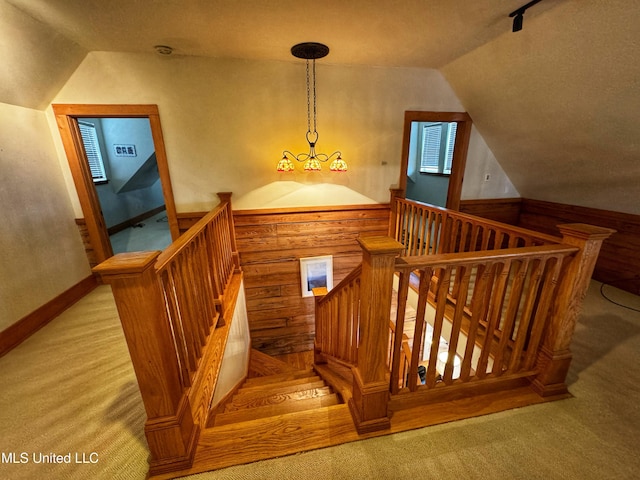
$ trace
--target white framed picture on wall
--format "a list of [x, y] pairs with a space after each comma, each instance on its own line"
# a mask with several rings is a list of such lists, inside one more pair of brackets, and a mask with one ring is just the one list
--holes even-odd
[[332, 255], [327, 256], [309, 257], [300, 259], [301, 284], [302, 296], [305, 297], [313, 296], [313, 288], [325, 287], [329, 292], [333, 287], [333, 276]]

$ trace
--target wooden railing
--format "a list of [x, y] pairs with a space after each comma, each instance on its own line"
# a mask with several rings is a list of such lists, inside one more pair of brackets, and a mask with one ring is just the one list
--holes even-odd
[[[429, 388], [456, 385], [471, 382], [478, 384], [486, 378], [494, 383], [499, 378], [506, 381], [535, 375], [537, 355], [560, 273], [566, 258], [578, 251], [576, 247], [551, 245], [462, 254], [441, 254], [423, 257], [405, 257], [396, 259], [396, 270], [400, 274], [397, 297], [407, 297], [410, 276], [417, 273], [419, 284], [410, 364], [408, 376], [403, 374], [402, 348], [398, 347], [392, 352], [391, 377], [400, 380], [391, 384], [391, 393], [398, 393], [403, 386], [413, 392], [420, 388]], [[395, 320], [396, 336], [405, 328], [406, 310], [399, 309]], [[422, 387], [418, 381], [418, 365], [426, 367], [426, 384]], [[429, 286], [436, 284], [435, 292], [430, 292]]]
[[404, 248], [402, 254], [406, 256], [427, 255], [431, 254], [479, 251], [560, 243], [560, 238], [508, 225], [436, 206], [413, 201], [397, 197], [392, 197], [392, 218], [390, 224], [390, 236], [402, 244]]
[[363, 267], [359, 266], [348, 275], [330, 292], [326, 296], [316, 297], [316, 343], [314, 347], [316, 352], [321, 352], [347, 364], [357, 364], [357, 355], [360, 309], [360, 276]]
[[[389, 237], [359, 238], [363, 253], [362, 266], [317, 303], [316, 358], [331, 356], [351, 365], [354, 381], [350, 407], [356, 426], [361, 433], [390, 427], [388, 409], [410, 407], [422, 404], [529, 385], [543, 397], [567, 392], [565, 381], [571, 358], [569, 346], [575, 325], [601, 243], [611, 234], [612, 230], [578, 224], [558, 226], [563, 237], [554, 237], [395, 197], [393, 203]], [[412, 345], [405, 338], [410, 286], [417, 284]], [[396, 316], [390, 329], [391, 295], [396, 295]], [[359, 298], [351, 295], [355, 284], [359, 285]], [[422, 366], [425, 370], [424, 383], [417, 373]], [[393, 293], [393, 280], [397, 279], [397, 293]]]
[[229, 194], [219, 194], [222, 202], [163, 252], [139, 252], [118, 254], [93, 269], [104, 281], [111, 285], [147, 415], [145, 432], [151, 453], [150, 475], [189, 467], [192, 463], [200, 428], [205, 425], [226, 341], [229, 323], [240, 284], [240, 276]]

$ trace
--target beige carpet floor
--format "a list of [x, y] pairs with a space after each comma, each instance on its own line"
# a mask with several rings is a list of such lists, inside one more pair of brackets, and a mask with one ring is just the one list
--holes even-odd
[[[198, 475], [191, 479], [493, 479], [640, 479], [640, 298], [605, 285], [603, 292], [617, 303], [633, 307], [635, 311], [609, 302], [601, 296], [599, 283], [593, 282], [573, 341], [574, 360], [568, 381], [574, 398], [446, 424]], [[0, 479], [145, 479], [148, 453], [143, 432], [144, 411], [109, 287], [103, 286], [94, 291], [0, 360]], [[44, 463], [54, 455], [63, 455], [62, 463]]]

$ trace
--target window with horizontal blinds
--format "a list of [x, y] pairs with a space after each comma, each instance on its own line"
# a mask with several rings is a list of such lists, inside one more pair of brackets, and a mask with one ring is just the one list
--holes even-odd
[[423, 137], [421, 161], [420, 168], [420, 172], [431, 173], [439, 173], [439, 168], [440, 148], [442, 132], [442, 124], [430, 124], [423, 126]]
[[78, 123], [89, 165], [92, 177], [94, 183], [103, 182], [107, 181], [107, 179], [101, 152], [95, 127], [93, 124], [79, 121]]
[[448, 123], [447, 141], [445, 154], [445, 158], [443, 170], [443, 174], [451, 174], [452, 165], [456, 134], [457, 130], [457, 123], [453, 122], [449, 124]]

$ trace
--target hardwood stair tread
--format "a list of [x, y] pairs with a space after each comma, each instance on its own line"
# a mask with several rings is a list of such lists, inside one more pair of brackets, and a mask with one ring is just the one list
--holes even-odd
[[330, 387], [323, 383], [319, 383], [312, 387], [302, 389], [298, 389], [285, 392], [275, 390], [271, 390], [261, 395], [237, 396], [233, 398], [225, 407], [225, 412], [235, 410], [260, 406], [270, 404], [277, 404], [289, 400], [296, 400], [324, 396], [334, 393]]
[[325, 382], [331, 386], [334, 391], [338, 392], [344, 402], [347, 403], [352, 398], [353, 380], [353, 376], [349, 368], [340, 365], [321, 364], [316, 366], [317, 371], [321, 375]]
[[296, 400], [286, 399], [282, 402], [277, 404], [271, 404], [250, 408], [246, 408], [217, 414], [214, 420], [214, 426], [224, 425], [280, 415], [335, 405], [339, 403], [338, 396], [334, 393]]
[[239, 400], [243, 402], [255, 398], [266, 397], [274, 395], [285, 394], [318, 388], [326, 387], [327, 385], [321, 378], [310, 382], [300, 383], [296, 383], [285, 385], [275, 384], [265, 386], [261, 388], [253, 388], [245, 390], [242, 389], [238, 390], [228, 403], [233, 403], [234, 400]]
[[318, 376], [313, 370], [309, 369], [310, 370], [298, 370], [290, 372], [286, 372], [265, 376], [247, 378], [244, 383], [243, 387], [263, 385], [273, 383], [299, 379], [299, 378], [312, 377]]
[[311, 377], [302, 377], [285, 381], [275, 382], [270, 382], [258, 385], [253, 384], [249, 385], [243, 384], [235, 395], [240, 395], [255, 392], [273, 390], [292, 388], [298, 388], [307, 384], [312, 384], [320, 382], [323, 382], [322, 378], [316, 375]]
[[347, 404], [335, 405], [224, 425], [211, 427], [203, 429], [199, 441], [193, 469], [181, 473], [194, 473], [206, 470], [198, 469], [198, 465], [206, 465], [208, 469], [217, 469], [274, 457], [292, 454], [356, 440], [360, 438], [353, 425], [353, 421]]

